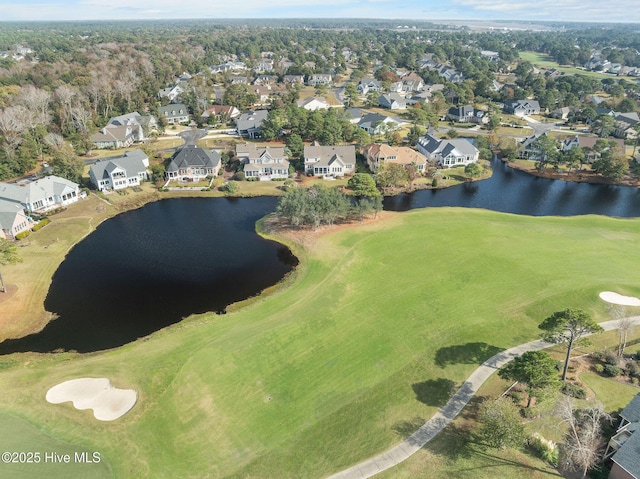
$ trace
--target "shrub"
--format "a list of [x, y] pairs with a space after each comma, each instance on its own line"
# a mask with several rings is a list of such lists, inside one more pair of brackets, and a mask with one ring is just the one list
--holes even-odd
[[602, 360], [606, 363], [604, 364], [610, 365], [617, 366], [619, 362], [618, 356], [614, 353], [611, 351], [606, 351], [604, 354]]
[[31, 231], [29, 230], [25, 231], [24, 231], [14, 236], [16, 240], [21, 240], [27, 237], [31, 234]]
[[531, 419], [538, 417], [539, 413], [537, 409], [533, 407], [526, 407], [521, 410], [521, 413], [524, 418]]
[[51, 222], [51, 220], [50, 219], [45, 217], [41, 220], [35, 225], [33, 226], [32, 231], [35, 232], [42, 228]]
[[595, 372], [600, 374], [603, 373], [604, 369], [604, 366], [601, 364], [595, 364], [594, 367]]
[[233, 179], [237, 181], [245, 181], [246, 179], [245, 173], [242, 171], [238, 171], [233, 175]]
[[628, 376], [633, 377], [640, 378], [640, 366], [637, 362], [633, 361], [628, 361], [625, 367], [625, 372]]
[[622, 369], [617, 366], [606, 364], [604, 367], [603, 373], [607, 376], [609, 377], [613, 377], [620, 376], [622, 373]]
[[562, 393], [568, 396], [579, 399], [585, 399], [587, 394], [584, 388], [579, 385], [570, 383], [565, 383], [561, 389]]
[[437, 178], [433, 178], [432, 183], [432, 187], [437, 187], [438, 185], [438, 180]]
[[536, 432], [528, 439], [529, 446], [537, 453], [539, 457], [553, 466], [557, 466], [559, 459], [559, 449], [553, 441], [546, 439], [538, 433]]

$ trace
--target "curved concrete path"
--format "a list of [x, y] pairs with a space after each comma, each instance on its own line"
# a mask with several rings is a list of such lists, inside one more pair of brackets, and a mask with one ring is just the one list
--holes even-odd
[[[410, 457], [424, 446], [440, 432], [459, 414], [485, 381], [497, 370], [510, 361], [526, 352], [544, 349], [553, 345], [541, 340], [537, 340], [511, 348], [495, 355], [478, 367], [447, 403], [429, 420], [407, 439], [387, 451], [331, 476], [327, 479], [363, 479], [371, 477], [394, 466]], [[606, 331], [617, 329], [619, 321], [613, 320], [598, 324]], [[637, 325], [640, 316], [632, 317]]]

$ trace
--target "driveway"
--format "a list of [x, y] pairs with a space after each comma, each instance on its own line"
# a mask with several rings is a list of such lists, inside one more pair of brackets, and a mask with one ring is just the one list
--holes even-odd
[[185, 146], [195, 146], [197, 141], [202, 138], [206, 136], [206, 131], [201, 129], [195, 129], [191, 130], [185, 130], [177, 135], [182, 138], [185, 142]]

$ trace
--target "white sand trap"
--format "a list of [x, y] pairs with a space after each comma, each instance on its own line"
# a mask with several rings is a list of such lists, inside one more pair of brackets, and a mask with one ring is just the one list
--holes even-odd
[[96, 419], [103, 421], [111, 421], [119, 418], [127, 412], [136, 404], [137, 394], [135, 390], [114, 388], [108, 378], [81, 378], [63, 382], [49, 389], [46, 395], [46, 399], [49, 403], [58, 404], [69, 401], [73, 403], [74, 407], [81, 410], [92, 409]]
[[635, 297], [624, 296], [614, 292], [605, 291], [600, 293], [599, 296], [604, 301], [614, 304], [628, 306], [640, 306], [640, 299]]

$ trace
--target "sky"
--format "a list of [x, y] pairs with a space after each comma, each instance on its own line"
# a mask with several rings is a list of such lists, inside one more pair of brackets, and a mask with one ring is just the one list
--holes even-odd
[[367, 18], [432, 20], [515, 20], [640, 23], [640, 11], [637, 0], [535, 0], [352, 0], [242, 0], [238, 2], [225, 0], [6, 0], [0, 0], [0, 21], [83, 20], [153, 19], [218, 18]]

